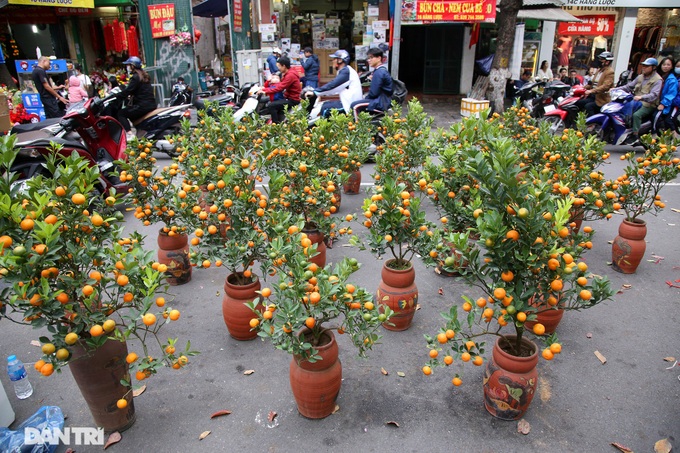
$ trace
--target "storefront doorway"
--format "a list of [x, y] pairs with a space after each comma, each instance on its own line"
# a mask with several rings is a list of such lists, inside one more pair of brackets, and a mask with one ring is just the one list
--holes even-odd
[[410, 91], [421, 92], [425, 94], [458, 94], [460, 90], [460, 80], [464, 26], [457, 24], [442, 24], [440, 25], [411, 25], [402, 27], [402, 44], [400, 58], [400, 77], [405, 83]]

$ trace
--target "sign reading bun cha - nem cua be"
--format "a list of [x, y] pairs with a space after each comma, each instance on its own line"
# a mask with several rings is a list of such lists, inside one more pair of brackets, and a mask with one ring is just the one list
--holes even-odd
[[70, 8], [94, 8], [94, 0], [8, 0], [8, 4], [22, 5], [41, 6], [51, 6], [63, 8], [67, 7]]
[[172, 4], [162, 4], [148, 5], [151, 30], [153, 38], [161, 38], [171, 36], [175, 34], [175, 5], [171, 3]]
[[402, 21], [407, 22], [417, 21], [428, 22], [494, 22], [496, 14], [496, 0], [402, 0]]

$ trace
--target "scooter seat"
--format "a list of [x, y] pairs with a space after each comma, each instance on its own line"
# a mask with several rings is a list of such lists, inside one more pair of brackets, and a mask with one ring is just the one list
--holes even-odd
[[17, 124], [13, 126], [10, 132], [19, 134], [17, 133], [29, 132], [39, 130], [44, 128], [50, 126], [57, 124], [63, 119], [61, 118], [52, 118], [36, 123]]
[[159, 114], [168, 109], [169, 108], [160, 108], [153, 110], [142, 117], [138, 119], [133, 121], [133, 123], [135, 126], [140, 123], [151, 117]]
[[18, 142], [14, 145], [17, 146], [46, 147], [50, 146], [52, 142], [60, 145], [64, 147], [75, 148], [79, 148], [88, 151], [87, 147], [81, 142], [76, 140], [72, 140], [59, 137], [55, 137], [48, 139], [41, 139]]

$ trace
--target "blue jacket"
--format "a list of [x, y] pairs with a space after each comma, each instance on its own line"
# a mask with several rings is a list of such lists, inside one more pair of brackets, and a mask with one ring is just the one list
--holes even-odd
[[319, 70], [320, 68], [320, 63], [318, 57], [313, 54], [302, 63], [305, 74], [305, 79], [308, 81], [318, 81]]
[[279, 72], [279, 70], [276, 64], [277, 60], [276, 56], [272, 54], [266, 60], [269, 67], [271, 74], [275, 74]]
[[667, 77], [663, 84], [662, 91], [660, 97], [660, 104], [664, 104], [664, 109], [662, 113], [665, 115], [669, 113], [674, 103], [675, 98], [678, 96], [678, 81], [675, 75], [671, 72]]
[[392, 79], [385, 65], [379, 65], [373, 73], [369, 92], [365, 98], [370, 101], [367, 109], [370, 111], [387, 111], [391, 105], [391, 98], [393, 91], [393, 86]]

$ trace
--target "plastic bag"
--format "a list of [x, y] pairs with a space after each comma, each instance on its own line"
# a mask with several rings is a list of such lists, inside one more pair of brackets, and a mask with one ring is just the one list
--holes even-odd
[[6, 428], [0, 428], [0, 451], [12, 453], [51, 453], [55, 451], [58, 445], [52, 445], [40, 442], [33, 445], [27, 445], [25, 441], [25, 428], [31, 427], [41, 431], [45, 429], [51, 430], [58, 429], [63, 431], [64, 423], [64, 416], [61, 409], [56, 406], [43, 406], [39, 410], [13, 430]]
[[477, 66], [482, 75], [488, 76], [491, 70], [492, 63], [494, 58], [495, 54], [492, 54], [484, 58], [477, 60], [476, 61]]

